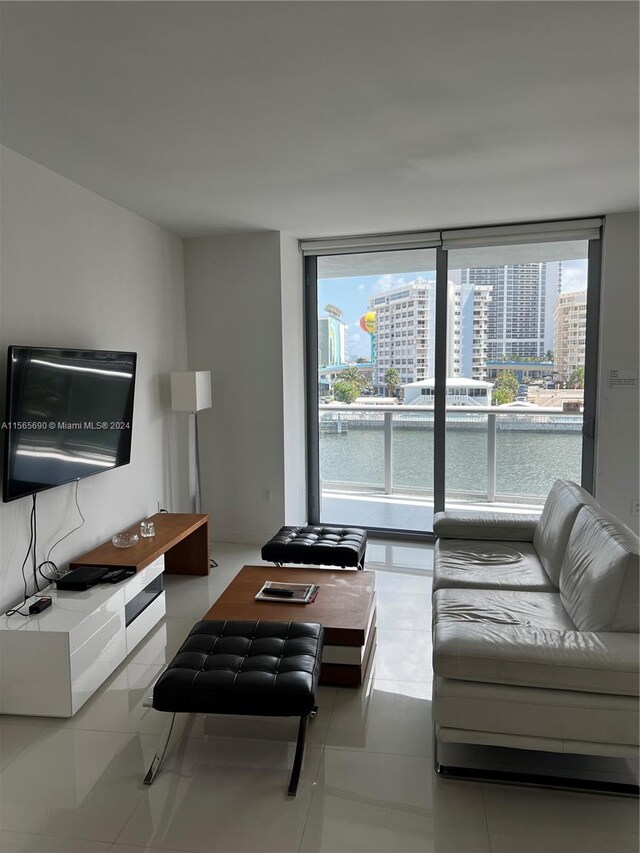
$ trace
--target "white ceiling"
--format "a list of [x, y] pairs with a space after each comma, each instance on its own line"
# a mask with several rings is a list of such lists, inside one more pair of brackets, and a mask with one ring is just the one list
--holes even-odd
[[638, 209], [638, 4], [627, 2], [2, 2], [1, 135], [3, 144], [183, 236], [252, 229], [277, 229], [305, 237], [436, 228], [579, 216]]

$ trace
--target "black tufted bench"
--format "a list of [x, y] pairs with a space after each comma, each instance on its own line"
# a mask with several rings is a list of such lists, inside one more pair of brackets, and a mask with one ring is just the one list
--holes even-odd
[[276, 535], [263, 546], [261, 556], [263, 560], [280, 565], [284, 563], [297, 563], [346, 567], [364, 568], [367, 534], [365, 530], [358, 528], [346, 528], [315, 526], [286, 526], [281, 528]]
[[201, 621], [196, 624], [175, 656], [154, 686], [151, 706], [160, 711], [173, 712], [161, 743], [143, 782], [149, 785], [153, 782], [166, 752], [176, 713], [234, 714], [260, 716], [299, 716], [300, 720], [295, 757], [288, 792], [295, 797], [303, 758], [307, 720], [316, 714], [315, 695], [319, 681], [324, 633], [321, 624], [290, 622], [222, 621]]

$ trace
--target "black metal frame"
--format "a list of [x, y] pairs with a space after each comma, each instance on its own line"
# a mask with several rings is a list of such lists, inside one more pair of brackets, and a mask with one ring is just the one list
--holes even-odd
[[528, 773], [524, 772], [470, 768], [440, 764], [438, 760], [438, 739], [434, 731], [433, 740], [434, 771], [442, 778], [525, 786], [547, 788], [560, 790], [624, 796], [637, 798], [640, 794], [640, 787], [629, 783], [617, 782], [609, 782], [571, 777], [560, 777], [552, 775]]
[[436, 247], [436, 296], [435, 319], [434, 422], [433, 450], [434, 458], [434, 514], [445, 510], [446, 424], [447, 346], [448, 325], [447, 321], [448, 299], [448, 252], [440, 247]]
[[301, 716], [299, 726], [294, 761], [288, 791], [288, 796], [296, 796], [304, 753], [306, 734], [306, 729], [308, 716]]
[[320, 523], [320, 481], [319, 458], [319, 430], [317, 406], [318, 402], [318, 344], [317, 311], [317, 256], [307, 256], [304, 260], [304, 302], [306, 365], [305, 378], [305, 405], [306, 413], [308, 522], [316, 525]]
[[[317, 714], [318, 708], [316, 704], [309, 714], [300, 717], [294, 761], [288, 789], [288, 796], [296, 796], [304, 754], [306, 737], [306, 730], [308, 719], [313, 719]], [[143, 781], [144, 785], [151, 785], [156, 777], [165, 756], [173, 729], [177, 712], [170, 712], [172, 715], [162, 734], [160, 743]]]
[[[317, 409], [318, 359], [317, 302], [317, 255], [307, 255], [304, 259], [304, 330], [306, 359], [305, 382], [305, 408], [306, 412], [308, 524], [320, 524], [319, 430]], [[586, 331], [585, 384], [581, 479], [581, 485], [593, 495], [595, 490], [595, 457], [596, 413], [598, 386], [598, 343], [600, 324], [600, 314], [602, 235], [588, 241], [587, 323]], [[448, 251], [438, 246], [436, 250], [436, 318], [434, 411], [434, 514], [445, 509], [446, 487], [445, 475], [446, 409], [446, 377], [448, 276]], [[433, 541], [433, 531], [411, 531], [366, 527], [368, 533], [414, 541]]]
[[598, 381], [598, 361], [600, 318], [602, 235], [599, 240], [589, 240], [588, 253], [587, 307], [585, 353], [583, 427], [581, 485], [590, 493], [595, 495], [595, 460], [596, 416]]

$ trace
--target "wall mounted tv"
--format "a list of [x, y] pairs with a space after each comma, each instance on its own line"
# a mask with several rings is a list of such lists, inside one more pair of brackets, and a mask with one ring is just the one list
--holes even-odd
[[130, 460], [136, 360], [136, 353], [126, 352], [10, 346], [8, 350], [3, 481], [3, 500], [7, 502], [127, 464]]

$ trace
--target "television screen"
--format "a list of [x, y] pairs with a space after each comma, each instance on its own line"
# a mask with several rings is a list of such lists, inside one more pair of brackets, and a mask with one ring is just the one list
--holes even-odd
[[129, 463], [130, 457], [136, 358], [136, 353], [10, 346], [8, 351], [3, 498], [6, 502]]

